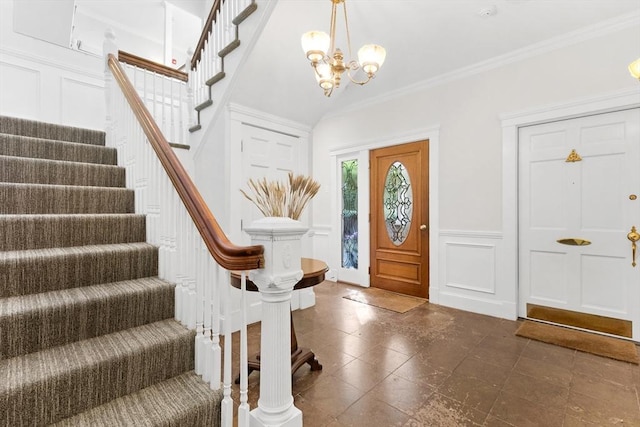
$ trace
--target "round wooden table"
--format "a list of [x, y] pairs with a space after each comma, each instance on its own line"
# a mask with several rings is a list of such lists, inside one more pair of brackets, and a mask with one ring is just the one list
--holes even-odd
[[[328, 267], [326, 263], [319, 260], [308, 258], [301, 258], [301, 265], [303, 272], [303, 278], [294, 286], [294, 290], [298, 290], [314, 286], [324, 281]], [[292, 376], [303, 364], [308, 363], [312, 371], [321, 370], [322, 366], [309, 348], [299, 347], [298, 344], [292, 316], [291, 314], [291, 370]], [[248, 359], [248, 375], [252, 372], [260, 369], [260, 354], [257, 353]], [[241, 285], [241, 273], [237, 271], [231, 271], [231, 284], [236, 288], [240, 289]], [[247, 278], [246, 285], [246, 291], [256, 292], [259, 291], [256, 285]], [[237, 378], [235, 383], [239, 383], [239, 378]]]

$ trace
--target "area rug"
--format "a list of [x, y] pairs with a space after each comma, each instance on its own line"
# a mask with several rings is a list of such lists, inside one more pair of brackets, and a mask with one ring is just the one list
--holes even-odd
[[426, 299], [403, 295], [388, 291], [376, 288], [364, 288], [360, 290], [352, 290], [346, 295], [343, 298], [385, 309], [400, 313], [405, 313], [427, 302]]
[[536, 340], [606, 357], [631, 363], [639, 364], [640, 360], [638, 354], [637, 347], [634, 343], [620, 339], [600, 335], [553, 325], [538, 322], [528, 321], [524, 321], [515, 334], [519, 336]]

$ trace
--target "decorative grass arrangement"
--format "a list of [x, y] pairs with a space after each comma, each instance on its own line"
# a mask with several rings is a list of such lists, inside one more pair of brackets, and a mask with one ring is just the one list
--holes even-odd
[[248, 185], [252, 195], [247, 194], [244, 190], [240, 190], [243, 195], [249, 200], [267, 217], [289, 217], [295, 220], [298, 220], [307, 204], [317, 193], [320, 187], [318, 183], [310, 177], [302, 175], [295, 175], [289, 171], [288, 178], [288, 182], [284, 183], [277, 181], [269, 181], [265, 178], [255, 181], [249, 178]]

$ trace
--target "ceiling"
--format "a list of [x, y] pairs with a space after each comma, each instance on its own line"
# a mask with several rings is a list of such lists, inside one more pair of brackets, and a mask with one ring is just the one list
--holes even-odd
[[[353, 54], [365, 43], [381, 44], [387, 51], [386, 61], [375, 79], [365, 86], [347, 84], [329, 98], [324, 97], [314, 78], [312, 70], [300, 47], [300, 35], [309, 30], [329, 31], [331, 4], [329, 0], [279, 0], [255, 47], [238, 77], [231, 100], [238, 104], [312, 126], [326, 113], [348, 107], [471, 66], [565, 34], [623, 16], [640, 17], [640, 0], [346, 0]], [[481, 16], [480, 10], [494, 7], [495, 15]], [[339, 18], [337, 28], [339, 41], [345, 28]], [[348, 57], [346, 42], [336, 43]], [[640, 51], [640, 27], [638, 28], [638, 42]]]

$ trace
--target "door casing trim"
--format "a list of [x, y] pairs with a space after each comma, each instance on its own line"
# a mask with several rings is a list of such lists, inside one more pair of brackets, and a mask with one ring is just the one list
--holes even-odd
[[502, 128], [502, 142], [503, 154], [502, 169], [503, 237], [505, 279], [514, 284], [512, 288], [508, 299], [514, 302], [514, 312], [511, 317], [515, 319], [519, 316], [526, 317], [526, 313], [519, 313], [519, 297], [518, 245], [519, 241], [518, 228], [518, 138], [519, 128], [533, 125], [632, 108], [640, 107], [640, 93], [636, 88], [612, 92], [604, 94], [546, 106], [519, 112], [503, 114], [499, 116]]
[[[329, 155], [332, 160], [332, 187], [334, 194], [339, 193], [339, 184], [336, 179], [337, 174], [335, 170], [339, 158], [348, 154], [364, 153], [368, 160], [369, 150], [429, 139], [429, 247], [434, 249], [429, 251], [429, 284], [430, 302], [439, 304], [439, 259], [437, 250], [439, 241], [439, 196], [438, 192], [439, 184], [439, 144], [440, 124], [431, 126], [413, 130], [403, 133], [371, 140], [365, 140], [357, 142], [347, 147], [343, 147], [339, 149], [329, 150]], [[339, 235], [340, 227], [338, 209], [334, 205], [332, 223], [333, 238], [330, 244], [334, 248], [333, 253], [339, 253], [340, 244]], [[369, 201], [369, 181], [366, 186], [367, 194], [362, 194], [359, 189], [359, 197], [365, 197]], [[369, 235], [366, 240], [370, 242]]]

